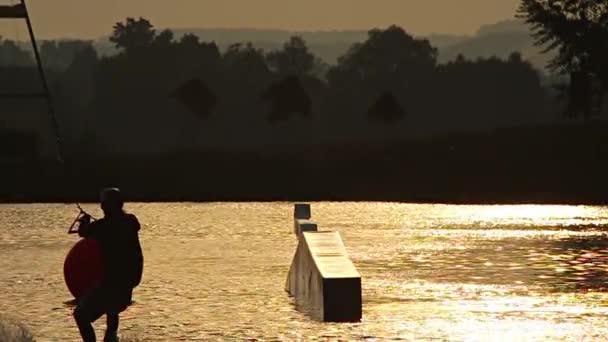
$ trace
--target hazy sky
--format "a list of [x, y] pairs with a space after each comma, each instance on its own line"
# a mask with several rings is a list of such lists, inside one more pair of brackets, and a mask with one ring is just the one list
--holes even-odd
[[[519, 1], [515, 0], [163, 0], [28, 0], [28, 4], [37, 35], [41, 37], [82, 37], [93, 38], [109, 33], [114, 23], [129, 16], [149, 18], [156, 27], [280, 28], [296, 30], [335, 29], [366, 29], [396, 24], [415, 34], [442, 33], [472, 33], [481, 25], [512, 18]], [[15, 27], [14, 23], [0, 22], [0, 33], [8, 37], [18, 34], [23, 38], [27, 33], [23, 26]], [[0, 4], [10, 4], [12, 0], [0, 0]]]

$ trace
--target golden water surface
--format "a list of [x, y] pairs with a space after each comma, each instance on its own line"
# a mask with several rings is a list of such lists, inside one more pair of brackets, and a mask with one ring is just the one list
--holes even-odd
[[[135, 292], [135, 304], [125, 313], [121, 323], [121, 334], [147, 341], [265, 340], [398, 340], [509, 341], [608, 340], [608, 295], [601, 290], [608, 288], [608, 239], [603, 231], [608, 222], [608, 208], [576, 206], [467, 206], [378, 203], [312, 203], [313, 218], [323, 230], [337, 230], [341, 232], [348, 251], [363, 277], [364, 320], [357, 324], [327, 324], [316, 322], [298, 312], [284, 290], [286, 276], [296, 244], [292, 231], [292, 203], [216, 203], [208, 204], [170, 203], [164, 204], [131, 204], [127, 208], [142, 221], [141, 237], [146, 261], [143, 283]], [[63, 281], [62, 268], [65, 255], [77, 237], [65, 233], [76, 212], [72, 205], [0, 205], [0, 314], [26, 323], [39, 341], [77, 341], [77, 331], [71, 319], [71, 308], [64, 303], [71, 299]], [[87, 206], [94, 214], [100, 215], [95, 206]], [[101, 334], [105, 322], [95, 324]]]

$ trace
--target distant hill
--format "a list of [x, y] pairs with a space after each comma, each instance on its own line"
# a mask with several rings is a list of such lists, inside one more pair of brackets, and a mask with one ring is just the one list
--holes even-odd
[[433, 45], [439, 49], [444, 49], [462, 42], [470, 38], [469, 36], [464, 36], [445, 34], [439, 34], [435, 33], [425, 37], [431, 41]]
[[483, 36], [487, 35], [498, 34], [506, 32], [517, 32], [525, 34], [529, 34], [529, 28], [523, 21], [519, 20], [504, 20], [494, 24], [483, 25], [479, 28], [477, 32], [477, 36]]
[[542, 54], [542, 48], [534, 46], [534, 42], [528, 27], [523, 22], [516, 20], [508, 20], [492, 25], [488, 25], [482, 26], [474, 36], [468, 38], [446, 47], [440, 50], [440, 62], [446, 62], [452, 60], [461, 54], [468, 58], [475, 59], [481, 57], [488, 57], [495, 56], [504, 58], [515, 51], [522, 53], [523, 57], [529, 61], [539, 69], [544, 69], [551, 56]]
[[[528, 27], [522, 22], [518, 20], [507, 20], [493, 24], [481, 26], [473, 36], [467, 36], [444, 34], [432, 34], [427, 37], [440, 51], [439, 61], [443, 63], [452, 60], [459, 54], [472, 59], [495, 56], [504, 58], [515, 51], [519, 51], [527, 59], [539, 69], [543, 69], [550, 56], [542, 55], [540, 48], [534, 46]], [[339, 31], [297, 31], [250, 29], [209, 29], [193, 28], [189, 29], [174, 29], [177, 38], [186, 33], [194, 33], [204, 41], [215, 41], [222, 50], [234, 43], [241, 42], [252, 42], [255, 46], [268, 51], [281, 48], [282, 44], [293, 35], [300, 35], [306, 40], [310, 48], [315, 54], [328, 63], [335, 64], [340, 56], [344, 54], [353, 43], [360, 42], [366, 39], [368, 33], [363, 30]], [[108, 41], [107, 37], [103, 37], [95, 42], [96, 48], [103, 54], [111, 54], [115, 52], [113, 45]]]

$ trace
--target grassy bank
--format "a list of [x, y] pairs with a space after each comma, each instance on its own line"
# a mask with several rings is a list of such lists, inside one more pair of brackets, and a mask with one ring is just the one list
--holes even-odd
[[0, 341], [7, 342], [31, 342], [35, 341], [34, 337], [24, 325], [0, 316]]
[[446, 203], [543, 203], [608, 204], [608, 133], [608, 125], [601, 122], [575, 125], [522, 127], [483, 133], [462, 134], [426, 140], [413, 140], [389, 144], [372, 144], [358, 143], [278, 149], [261, 153], [226, 151], [184, 151], [150, 157], [138, 156], [89, 156], [69, 165], [69, 173], [65, 173], [59, 165], [40, 162], [27, 162], [5, 165], [1, 172], [0, 200], [6, 202], [95, 201], [98, 189], [110, 185], [120, 186], [133, 201], [290, 201], [302, 200], [439, 202]]

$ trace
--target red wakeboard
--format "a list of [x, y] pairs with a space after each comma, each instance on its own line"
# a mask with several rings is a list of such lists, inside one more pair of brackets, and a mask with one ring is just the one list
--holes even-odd
[[76, 298], [78, 298], [89, 291], [95, 288], [101, 281], [103, 276], [104, 268], [101, 251], [96, 240], [89, 238], [83, 238], [74, 245], [67, 255], [64, 264], [64, 278], [67, 286], [71, 294]]

